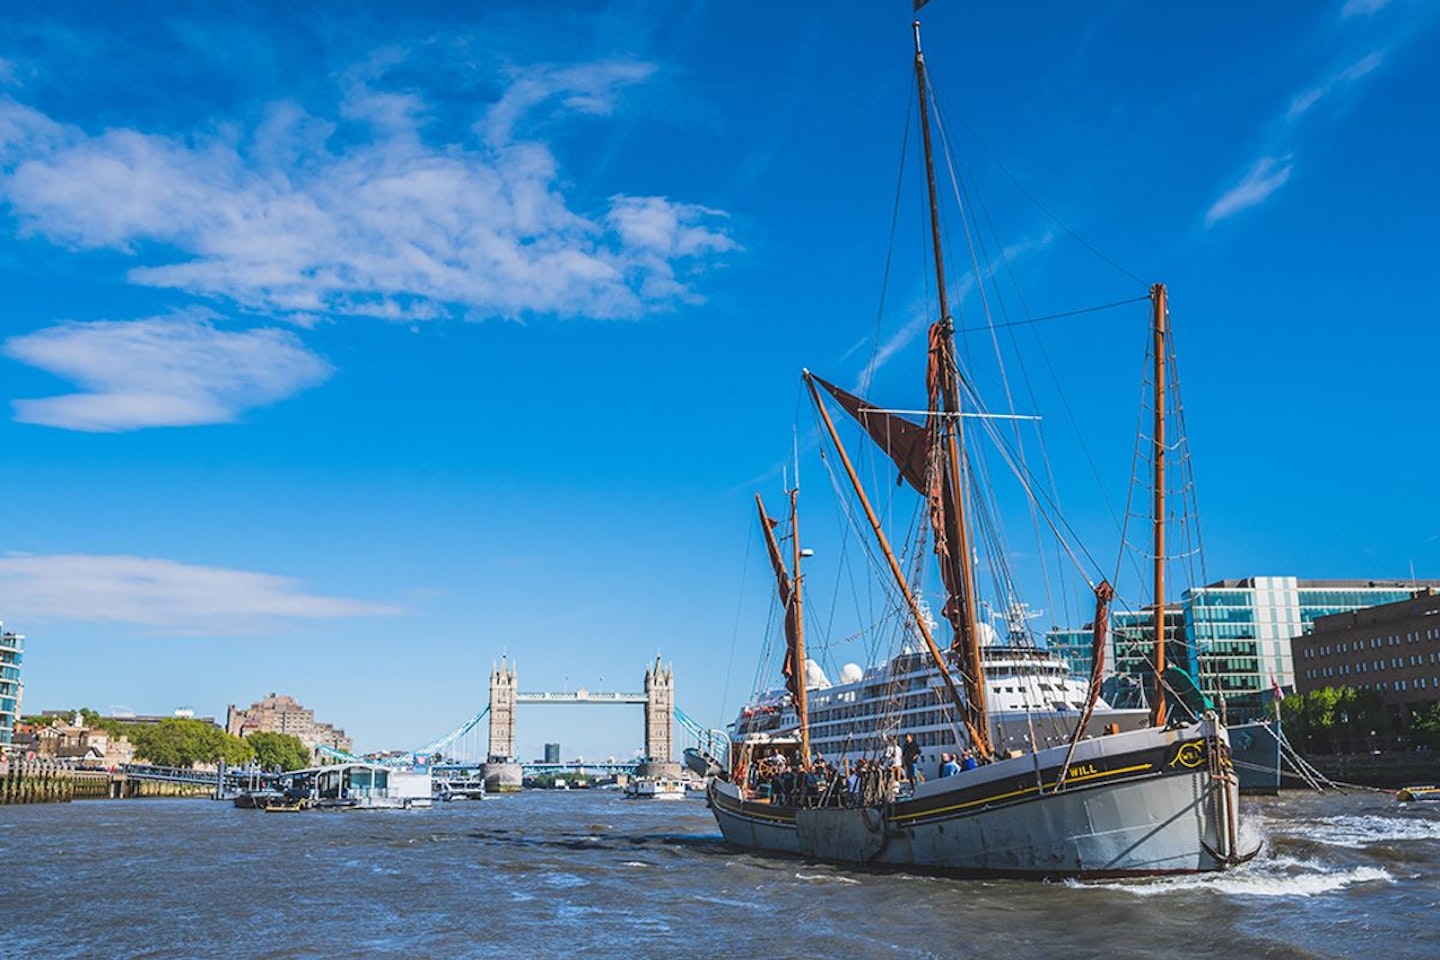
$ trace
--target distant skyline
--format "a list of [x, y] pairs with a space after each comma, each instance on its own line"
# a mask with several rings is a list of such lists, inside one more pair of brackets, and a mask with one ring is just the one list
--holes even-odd
[[[770, 600], [752, 519], [755, 491], [779, 503], [806, 367], [903, 405], [923, 349], [927, 279], [905, 234], [887, 274], [887, 243], [912, 81], [908, 1], [789, 10], [756, 3], [411, 4], [308, 9], [266, 2], [225, 10], [158, 4], [10, 4], [0, 47], [0, 271], [8, 293], [0, 335], [6, 523], [0, 549], [0, 621], [25, 636], [25, 712], [76, 707], [219, 716], [274, 691], [292, 695], [367, 749], [418, 747], [484, 706], [492, 661], [515, 660], [522, 690], [637, 689], [657, 654], [676, 667], [678, 705], [700, 721], [722, 726], [752, 688]], [[1170, 286], [1211, 579], [1273, 574], [1317, 578], [1440, 576], [1440, 525], [1427, 510], [1440, 460], [1426, 434], [1437, 409], [1432, 360], [1440, 351], [1435, 229], [1440, 207], [1436, 9], [1418, 0], [1355, 0], [1273, 9], [1226, 2], [1193, 9], [1124, 3], [1016, 8], [935, 0], [920, 13], [949, 136], [966, 140], [1018, 313], [1039, 317], [1141, 296], [1154, 280]], [[1116, 536], [1103, 501], [1123, 502], [1145, 306], [1047, 323], [1057, 379], [1069, 382], [1067, 418], [1101, 429], [1096, 445], [1056, 466], [1057, 485], [1108, 556]], [[625, 755], [641, 745], [641, 712], [522, 707], [517, 731], [525, 757], [558, 740], [567, 756]], [[957, 257], [952, 291], [962, 331], [983, 322], [973, 276]], [[836, 578], [818, 523], [815, 583]], [[1047, 620], [1083, 623], [1082, 609], [1045, 603]], [[989, 334], [964, 333], [961, 347], [988, 350]], [[805, 490], [819, 499], [827, 480], [812, 469]], [[882, 289], [895, 312], [876, 322]]]

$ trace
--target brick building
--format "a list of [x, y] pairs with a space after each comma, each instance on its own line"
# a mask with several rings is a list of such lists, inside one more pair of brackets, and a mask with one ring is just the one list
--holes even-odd
[[1414, 712], [1440, 699], [1440, 591], [1430, 587], [1415, 592], [1411, 598], [1364, 609], [1315, 618], [1312, 633], [1292, 639], [1297, 692], [1303, 693], [1327, 687], [1346, 686], [1377, 691], [1394, 720], [1404, 726]]
[[315, 754], [318, 746], [323, 746], [347, 753], [352, 750], [352, 742], [345, 732], [331, 724], [316, 721], [313, 712], [288, 695], [278, 695], [273, 692], [244, 710], [230, 704], [227, 711], [226, 731], [232, 735], [243, 736], [259, 731], [274, 732], [294, 736]]

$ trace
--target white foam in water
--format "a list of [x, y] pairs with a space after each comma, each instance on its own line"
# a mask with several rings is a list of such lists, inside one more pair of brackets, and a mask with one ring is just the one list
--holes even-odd
[[1315, 862], [1278, 858], [1222, 874], [1200, 874], [1142, 880], [1095, 883], [1068, 880], [1067, 885], [1077, 888], [1115, 890], [1146, 897], [1150, 896], [1201, 891], [1232, 896], [1275, 897], [1311, 897], [1334, 892], [1359, 883], [1390, 882], [1394, 879], [1387, 871], [1372, 866], [1335, 870]]
[[799, 880], [810, 882], [827, 882], [832, 883], [855, 884], [861, 883], [858, 879], [836, 875], [806, 875], [797, 873], [795, 877]]
[[1440, 820], [1402, 818], [1373, 815], [1355, 815], [1326, 818], [1308, 822], [1303, 831], [1304, 836], [1329, 845], [1350, 848], [1361, 848], [1377, 842], [1440, 840]]

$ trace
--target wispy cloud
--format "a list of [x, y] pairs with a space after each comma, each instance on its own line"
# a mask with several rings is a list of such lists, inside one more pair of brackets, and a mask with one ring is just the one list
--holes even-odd
[[[917, 309], [916, 314], [896, 331], [884, 342], [880, 344], [857, 380], [856, 391], [863, 392], [868, 390], [876, 374], [895, 356], [917, 337], [928, 329], [930, 318]], [[1047, 229], [1045, 233], [1037, 237], [1024, 238], [1003, 248], [997, 258], [990, 262], [983, 271], [988, 283], [998, 271], [1029, 254], [1040, 252], [1051, 246], [1055, 238], [1054, 229]], [[976, 289], [975, 274], [971, 272], [962, 275], [951, 291], [952, 308], [956, 312]]]
[[[1322, 121], [1326, 111], [1317, 109], [1330, 100], [1341, 100], [1340, 108], [1332, 107], [1329, 113], [1332, 118], [1342, 110], [1345, 102], [1341, 95], [1354, 88], [1384, 65], [1391, 49], [1403, 43], [1414, 30], [1411, 26], [1391, 31], [1380, 47], [1357, 57], [1355, 41], [1342, 37], [1352, 59], [1345, 60], [1291, 96], [1285, 110], [1271, 121], [1262, 154], [1240, 181], [1229, 188], [1208, 208], [1204, 220], [1207, 228], [1244, 210], [1257, 206], [1275, 194], [1288, 180], [1294, 168], [1294, 161], [1306, 127]], [[1371, 14], [1388, 5], [1389, 0], [1349, 0], [1340, 11], [1340, 23], [1330, 22], [1324, 29], [1347, 35], [1356, 33], [1354, 25], [1343, 22], [1357, 16]]]
[[297, 580], [271, 574], [181, 563], [172, 560], [120, 555], [67, 554], [40, 556], [9, 555], [0, 558], [0, 603], [8, 617], [143, 625], [180, 633], [247, 634], [284, 620], [320, 620], [399, 615], [404, 609], [390, 604], [308, 594]]
[[604, 115], [613, 109], [618, 90], [653, 73], [649, 64], [610, 62], [559, 69], [548, 67], [514, 71], [507, 91], [472, 124], [476, 136], [434, 143], [425, 103], [418, 95], [376, 91], [354, 76], [335, 117], [316, 116], [294, 103], [272, 103], [265, 119], [248, 132], [231, 123], [169, 136], [121, 127], [91, 134], [10, 99], [0, 99], [0, 191], [25, 230], [71, 248], [119, 250], [136, 258], [129, 280], [304, 321], [312, 314], [418, 320], [442, 316], [517, 317], [531, 313], [623, 319], [697, 298], [692, 281], [714, 256], [736, 248], [716, 210], [659, 196], [615, 195], [601, 211], [572, 210], [558, 160], [546, 142], [518, 137], [522, 122], [541, 106], [568, 114]]
[[1280, 158], [1266, 157], [1259, 160], [1238, 183], [1223, 194], [1208, 210], [1206, 216], [1206, 227], [1210, 226], [1243, 210], [1261, 204], [1288, 180], [1293, 168], [1292, 159], [1288, 156]]
[[1304, 91], [1293, 98], [1286, 116], [1287, 122], [1293, 122], [1326, 97], [1349, 86], [1372, 72], [1382, 64], [1384, 59], [1384, 51], [1374, 51], [1336, 72], [1320, 83]]
[[1390, 0], [1347, 0], [1341, 11], [1341, 17], [1345, 18], [1368, 15], [1372, 14], [1389, 5]]
[[860, 393], [868, 391], [876, 375], [895, 355], [928, 330], [931, 320], [927, 315], [917, 313], [876, 349], [874, 354], [858, 377], [855, 389]]
[[118, 432], [158, 426], [183, 426], [232, 422], [248, 409], [278, 401], [327, 380], [334, 370], [328, 362], [308, 350], [291, 331], [273, 329], [223, 330], [207, 312], [192, 312], [133, 321], [68, 322], [6, 340], [1, 348], [6, 355], [76, 383], [84, 392], [14, 402], [17, 421], [88, 432]]

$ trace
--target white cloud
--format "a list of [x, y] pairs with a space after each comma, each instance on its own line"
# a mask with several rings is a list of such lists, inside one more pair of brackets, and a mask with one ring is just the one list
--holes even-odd
[[862, 394], [869, 390], [875, 376], [894, 356], [915, 339], [929, 329], [931, 318], [925, 314], [917, 313], [897, 331], [875, 350], [874, 354], [860, 374], [855, 387], [856, 392]]
[[1287, 122], [1293, 122], [1299, 118], [1317, 103], [1334, 93], [1347, 87], [1372, 72], [1381, 65], [1384, 59], [1384, 51], [1374, 51], [1335, 73], [1316, 86], [1310, 88], [1293, 98], [1286, 115]]
[[612, 110], [618, 88], [650, 76], [652, 65], [617, 62], [516, 72], [509, 89], [474, 126], [485, 142], [426, 143], [426, 105], [415, 97], [352, 87], [334, 121], [313, 116], [293, 103], [274, 104], [265, 121], [244, 136], [232, 127], [168, 137], [122, 128], [93, 134], [55, 122], [22, 104], [0, 99], [0, 192], [27, 231], [75, 248], [119, 250], [137, 257], [129, 279], [304, 320], [320, 313], [416, 321], [444, 315], [515, 317], [532, 313], [605, 318], [632, 317], [696, 298], [688, 272], [702, 268], [707, 257], [735, 248], [716, 211], [659, 197], [614, 196], [605, 211], [574, 211], [562, 188], [558, 161], [547, 144], [515, 138], [516, 127], [541, 104], [596, 116]]
[[318, 620], [395, 615], [405, 612], [395, 605], [307, 594], [296, 580], [269, 574], [189, 564], [158, 558], [72, 554], [40, 556], [11, 555], [0, 557], [0, 606], [13, 618], [123, 623], [157, 627], [172, 631], [235, 634], [250, 633], [281, 620]]
[[326, 380], [334, 371], [328, 362], [306, 349], [292, 332], [271, 328], [232, 332], [219, 329], [204, 312], [132, 321], [69, 322], [6, 340], [1, 349], [8, 356], [77, 383], [85, 392], [14, 401], [17, 421], [91, 432], [117, 432], [156, 426], [181, 426], [232, 422], [247, 409], [275, 402]]
[[1208, 227], [1241, 211], [1262, 203], [1287, 181], [1293, 169], [1291, 158], [1287, 156], [1282, 158], [1266, 157], [1259, 160], [1238, 183], [1219, 198], [1207, 211], [1205, 223]]
[[1389, 5], [1390, 0], [1347, 0], [1341, 11], [1341, 18], [1347, 18], [1359, 15], [1370, 15]]

